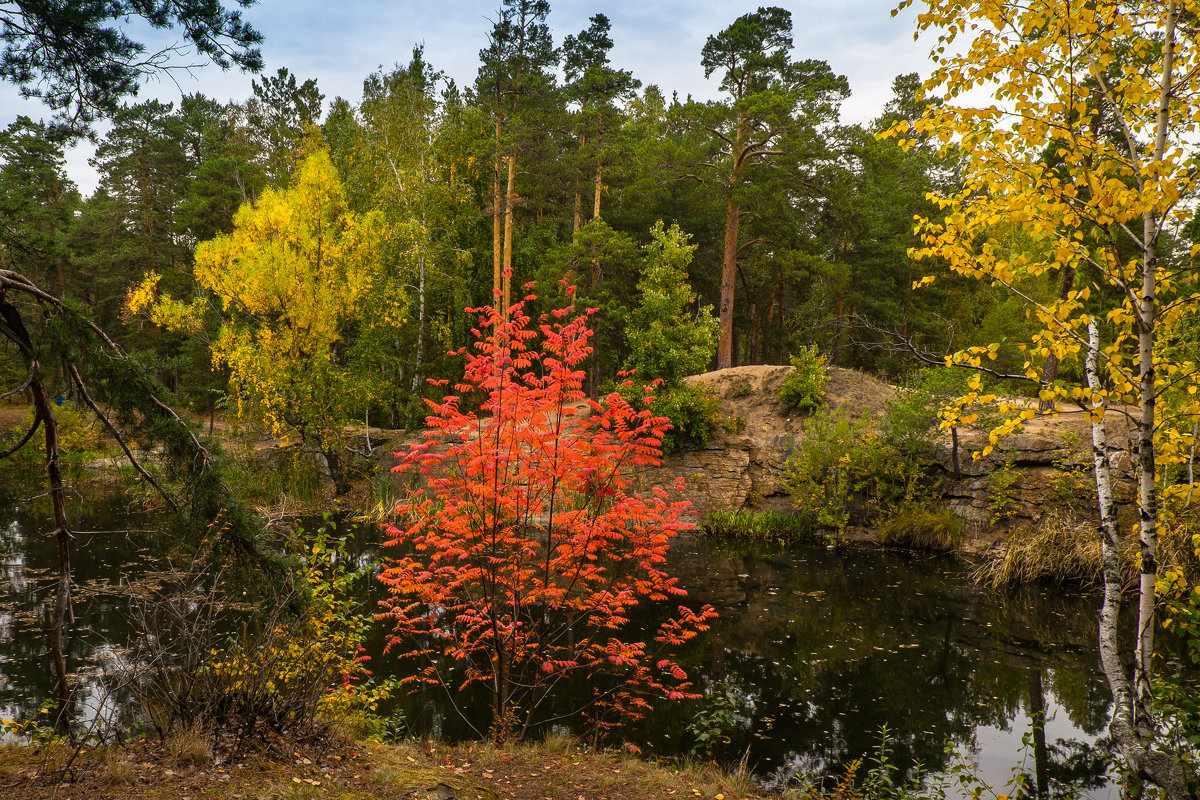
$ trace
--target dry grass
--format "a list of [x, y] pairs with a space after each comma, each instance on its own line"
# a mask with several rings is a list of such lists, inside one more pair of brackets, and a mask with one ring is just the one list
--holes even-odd
[[175, 765], [203, 767], [211, 763], [212, 759], [211, 737], [202, 729], [194, 727], [179, 732], [170, 737], [165, 743], [169, 758]]
[[[1020, 529], [1014, 531], [1001, 550], [988, 554], [972, 575], [976, 581], [994, 587], [1042, 581], [1090, 586], [1102, 583], [1101, 541], [1095, 523], [1080, 522], [1068, 517], [1051, 515], [1038, 530]], [[1130, 576], [1137, 542], [1126, 539], [1123, 543], [1121, 557], [1123, 575]]]
[[595, 752], [575, 741], [559, 753], [549, 753], [544, 745], [526, 745], [498, 747], [484, 744], [462, 745], [451, 748], [446, 752], [452, 763], [462, 764], [483, 777], [496, 791], [498, 798], [550, 798], [600, 797], [610, 800], [630, 800], [646, 798], [715, 797], [719, 795], [728, 800], [763, 797], [763, 793], [755, 784], [747, 765], [743, 764], [731, 774], [708, 762], [690, 761], [672, 766], [648, 762], [629, 753]]
[[[1080, 522], [1066, 516], [1051, 516], [1039, 530], [1016, 530], [999, 551], [988, 555], [972, 574], [976, 581], [994, 587], [1042, 581], [1092, 586], [1103, 582], [1100, 535], [1095, 522]], [[1157, 560], [1160, 568], [1179, 566], [1192, 580], [1200, 579], [1200, 558], [1192, 539], [1197, 523], [1173, 521], [1161, 527], [1158, 542]], [[1139, 562], [1139, 544], [1135, 530], [1123, 538], [1119, 556], [1123, 581], [1127, 588], [1135, 586]]]
[[96, 770], [96, 780], [101, 784], [112, 787], [129, 785], [136, 781], [136, 770], [126, 757], [121, 748], [114, 746], [104, 746], [97, 749], [95, 754]]
[[698, 797], [743, 800], [762, 798], [745, 768], [731, 776], [705, 763], [666, 767], [625, 753], [595, 752], [568, 737], [556, 737], [550, 744], [506, 747], [483, 744], [449, 746], [426, 742], [387, 746], [345, 741], [329, 743], [323, 748], [289, 749], [287, 759], [248, 755], [230, 761], [215, 753], [204, 767], [177, 760], [198, 753], [193, 745], [143, 742], [121, 748], [97, 748], [81, 752], [66, 782], [49, 779], [45, 770], [47, 748], [21, 747], [0, 749], [0, 797], [9, 800], [175, 800], [204, 797], [210, 800], [310, 800], [376, 800], [383, 797], [422, 800], [451, 796], [465, 800], [536, 800], [585, 797], [591, 800], [675, 800]]

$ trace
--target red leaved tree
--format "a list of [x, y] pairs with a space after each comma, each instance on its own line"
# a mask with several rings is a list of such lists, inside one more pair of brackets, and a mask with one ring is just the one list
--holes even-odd
[[[688, 502], [671, 502], [660, 487], [647, 496], [630, 491], [630, 469], [660, 462], [659, 444], [668, 420], [632, 406], [615, 393], [598, 402], [585, 398], [581, 365], [590, 353], [587, 314], [572, 318], [572, 308], [556, 310], [534, 326], [519, 303], [504, 318], [492, 308], [468, 310], [481, 318], [473, 353], [468, 351], [464, 382], [431, 409], [428, 438], [405, 455], [397, 470], [420, 470], [424, 484], [397, 507], [399, 526], [389, 527], [386, 545], [405, 552], [391, 558], [381, 578], [390, 592], [386, 614], [395, 625], [388, 647], [421, 662], [415, 680], [444, 686], [452, 697], [474, 684], [490, 691], [493, 737], [522, 738], [533, 726], [581, 713], [602, 727], [642, 714], [655, 697], [690, 698], [688, 677], [670, 651], [705, 630], [716, 613], [709, 605], [696, 612], [682, 606], [654, 631], [642, 637], [621, 635], [633, 608], [643, 601], [663, 601], [685, 595], [663, 568], [671, 539], [693, 526]], [[479, 413], [461, 410], [468, 394], [481, 404]]]

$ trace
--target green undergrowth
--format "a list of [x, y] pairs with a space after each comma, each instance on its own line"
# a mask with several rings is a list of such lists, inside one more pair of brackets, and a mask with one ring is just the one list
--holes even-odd
[[883, 545], [928, 552], [940, 552], [945, 553], [957, 551], [962, 545], [964, 534], [962, 522], [949, 509], [932, 509], [924, 506], [910, 505], [899, 509], [881, 523], [877, 530], [878, 539]]
[[704, 525], [705, 532], [714, 537], [788, 543], [812, 540], [816, 531], [815, 520], [809, 515], [788, 514], [770, 511], [750, 511], [746, 510], [732, 511], [718, 510], [710, 513]]

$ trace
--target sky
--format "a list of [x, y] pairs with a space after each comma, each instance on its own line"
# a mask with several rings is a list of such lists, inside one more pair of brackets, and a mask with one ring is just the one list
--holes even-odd
[[[364, 78], [377, 69], [408, 61], [414, 45], [424, 44], [426, 60], [464, 87], [471, 84], [501, 0], [261, 0], [243, 14], [265, 37], [262, 50], [268, 75], [285, 66], [301, 80], [314, 77], [328, 102], [339, 95], [357, 104]], [[672, 91], [702, 99], [717, 98], [717, 77], [705, 80], [699, 54], [708, 36], [720, 32], [739, 16], [755, 10], [760, 3], [737, 0], [552, 0], [548, 21], [557, 47], [564, 37], [586, 29], [590, 15], [604, 12], [612, 22], [612, 64], [630, 71], [645, 84], [655, 84], [669, 96]], [[793, 13], [795, 57], [820, 59], [848, 79], [852, 94], [842, 107], [841, 120], [847, 123], [868, 123], [890, 98], [893, 77], [908, 72], [928, 73], [928, 46], [914, 42], [912, 9], [890, 16], [896, 0], [773, 0]], [[254, 75], [209, 67], [152, 81], [143, 86], [137, 99], [177, 100], [181, 94], [198, 91], [222, 101], [247, 99]], [[88, 161], [94, 148], [84, 143], [69, 152], [67, 171], [86, 196], [94, 190], [97, 178]], [[20, 99], [14, 88], [0, 85], [0, 125], [8, 125], [19, 113], [38, 118], [49, 116], [41, 105]]]

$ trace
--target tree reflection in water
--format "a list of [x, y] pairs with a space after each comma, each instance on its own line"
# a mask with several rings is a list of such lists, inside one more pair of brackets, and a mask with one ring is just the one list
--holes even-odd
[[[836, 552], [819, 545], [788, 550], [718, 545], [702, 537], [678, 543], [671, 568], [688, 590], [690, 603], [712, 602], [722, 612], [711, 632], [690, 647], [686, 666], [699, 685], [723, 696], [721, 713], [706, 713], [705, 703], [658, 703], [654, 713], [627, 734], [650, 754], [691, 753], [699, 723], [725, 726], [711, 752], [733, 763], [744, 756], [767, 786], [783, 787], [796, 775], [840, 775], [849, 763], [876, 751], [881, 728], [887, 726], [898, 780], [912, 774], [915, 765], [944, 771], [954, 757], [976, 764], [983, 778], [999, 787], [1017, 773], [1027, 773], [1030, 796], [1057, 797], [1067, 788], [1092, 794], [1106, 794], [1108, 691], [1098, 668], [1095, 598], [1033, 587], [998, 594], [973, 585], [959, 562], [869, 549]], [[0, 716], [28, 717], [54, 689], [44, 662], [44, 640], [39, 631], [46, 607], [38, 601], [44, 566], [53, 564], [52, 543], [37, 534], [37, 514], [10, 506], [0, 534]], [[118, 583], [137, 566], [121, 566], [164, 555], [170, 537], [96, 535], [79, 540], [78, 581]], [[131, 634], [109, 594], [100, 593], [76, 610], [80, 621], [70, 643], [76, 663], [105, 643], [121, 645]], [[401, 700], [411, 730], [454, 738], [468, 736], [468, 729], [433, 692]], [[151, 526], [132, 520], [121, 497], [92, 505], [87, 527], [100, 531]], [[377, 655], [371, 667], [382, 678], [403, 668], [393, 658]], [[380, 536], [373, 526], [359, 532], [364, 559]]]

